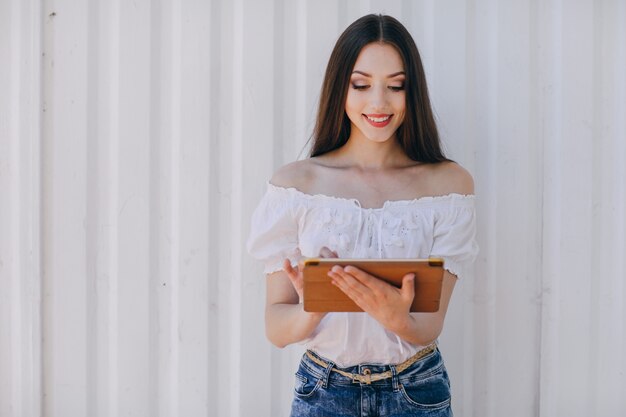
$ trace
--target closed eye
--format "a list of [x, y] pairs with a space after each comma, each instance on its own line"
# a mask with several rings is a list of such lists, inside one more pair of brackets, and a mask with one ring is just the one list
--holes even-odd
[[389, 89], [395, 92], [401, 91], [404, 90], [404, 86], [390, 86]]
[[368, 88], [370, 86], [368, 85], [359, 85], [353, 84], [352, 87], [356, 90], [364, 90]]

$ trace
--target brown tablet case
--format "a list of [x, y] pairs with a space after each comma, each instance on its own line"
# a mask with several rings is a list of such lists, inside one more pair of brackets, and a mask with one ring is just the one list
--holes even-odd
[[411, 272], [415, 273], [415, 295], [410, 312], [437, 312], [439, 308], [443, 278], [443, 259], [439, 258], [421, 259], [351, 259], [329, 258], [310, 258], [300, 261], [300, 267], [303, 272], [304, 282], [304, 310], [308, 312], [363, 312], [347, 295], [332, 283], [327, 273], [335, 265], [345, 266], [352, 265], [370, 274], [386, 281], [399, 288], [405, 275]]

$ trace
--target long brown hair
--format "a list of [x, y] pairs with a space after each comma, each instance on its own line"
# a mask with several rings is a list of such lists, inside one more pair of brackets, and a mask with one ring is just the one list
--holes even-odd
[[419, 162], [434, 163], [448, 160], [443, 153], [428, 94], [426, 80], [420, 56], [416, 44], [407, 29], [397, 20], [390, 16], [370, 14], [360, 18], [351, 24], [339, 37], [331, 54], [326, 71], [322, 87], [316, 123], [312, 137], [313, 141], [310, 156], [318, 156], [343, 146], [350, 136], [351, 123], [344, 109], [351, 76], [357, 58], [364, 46], [374, 42], [380, 42], [391, 45], [399, 52], [405, 66], [406, 80], [404, 84], [406, 95], [406, 111], [404, 121], [398, 129], [396, 136], [407, 157]]

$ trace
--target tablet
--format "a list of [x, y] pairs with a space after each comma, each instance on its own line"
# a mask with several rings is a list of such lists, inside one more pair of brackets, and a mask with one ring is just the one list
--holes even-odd
[[303, 295], [304, 310], [308, 312], [363, 312], [344, 292], [331, 283], [331, 279], [327, 274], [334, 265], [346, 266], [352, 265], [397, 287], [401, 287], [402, 279], [406, 274], [411, 272], [415, 274], [415, 295], [410, 312], [437, 312], [439, 308], [443, 280], [444, 262], [442, 258], [416, 259], [352, 259], [330, 258], [310, 258], [301, 260], [299, 266], [303, 273], [304, 285]]

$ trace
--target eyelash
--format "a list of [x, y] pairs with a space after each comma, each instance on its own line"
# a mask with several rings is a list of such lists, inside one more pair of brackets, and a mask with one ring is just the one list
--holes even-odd
[[[362, 91], [368, 88], [370, 86], [368, 85], [357, 85], [353, 84], [352, 86], [354, 90]], [[390, 86], [389, 89], [395, 92], [401, 91], [404, 90], [404, 86]]]

